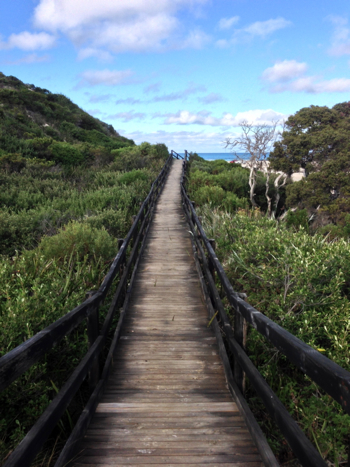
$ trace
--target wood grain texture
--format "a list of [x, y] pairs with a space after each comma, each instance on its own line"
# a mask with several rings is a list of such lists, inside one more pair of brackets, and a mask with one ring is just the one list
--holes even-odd
[[165, 466], [257, 467], [263, 464], [243, 419], [228, 390], [214, 335], [208, 326], [209, 320], [193, 256], [189, 229], [182, 209], [180, 191], [181, 161], [174, 161], [171, 171], [159, 200], [136, 277], [124, 323], [119, 345], [115, 354], [113, 370], [103, 396], [84, 439], [80, 445], [73, 466], [78, 467]]

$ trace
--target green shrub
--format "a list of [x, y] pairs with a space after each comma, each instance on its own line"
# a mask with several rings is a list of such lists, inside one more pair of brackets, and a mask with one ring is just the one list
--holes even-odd
[[50, 237], [43, 237], [38, 247], [39, 250], [45, 259], [50, 259], [61, 260], [72, 255], [76, 255], [79, 260], [83, 261], [85, 257], [92, 258], [94, 257], [109, 260], [116, 254], [116, 241], [108, 233], [104, 228], [99, 229], [92, 227], [85, 223], [71, 222], [59, 230], [58, 234]]
[[138, 180], [146, 181], [150, 180], [148, 175], [145, 171], [141, 170], [137, 170], [133, 170], [125, 173], [121, 175], [119, 179], [119, 183], [122, 184], [129, 185], [133, 183]]
[[151, 167], [158, 169], [162, 166], [168, 154], [166, 146], [157, 144], [153, 145], [144, 141], [139, 146], [127, 147], [120, 149], [111, 150], [115, 157], [115, 162], [113, 166], [114, 170], [123, 170], [130, 171], [134, 169], [140, 169], [146, 167]]
[[286, 217], [286, 223], [287, 227], [291, 228], [292, 227], [297, 230], [301, 228], [304, 228], [307, 232], [308, 230], [308, 214], [305, 208], [301, 210], [297, 210], [295, 211], [289, 210]]
[[125, 234], [131, 226], [131, 215], [128, 209], [106, 209], [101, 212], [95, 215], [88, 216], [85, 220], [87, 224], [96, 229], [105, 229], [109, 234], [115, 238], [119, 238]]
[[248, 201], [244, 198], [239, 198], [235, 193], [227, 192], [222, 204], [223, 208], [227, 211], [231, 213], [235, 212], [239, 209], [248, 209], [249, 205]]
[[193, 198], [196, 203], [200, 205], [211, 203], [210, 204], [215, 207], [222, 206], [225, 198], [225, 191], [221, 187], [217, 186], [203, 186], [197, 190], [194, 194]]
[[4, 169], [5, 171], [10, 173], [15, 172], [20, 172], [26, 165], [26, 159], [21, 156], [20, 154], [16, 153], [15, 154], [11, 153], [13, 154], [8, 154], [1, 156], [0, 157], [0, 169]]
[[58, 142], [54, 142], [49, 146], [50, 154], [50, 158], [56, 162], [56, 163], [60, 163], [66, 165], [76, 165], [80, 164], [85, 160], [84, 156], [80, 150], [76, 147], [68, 143]]

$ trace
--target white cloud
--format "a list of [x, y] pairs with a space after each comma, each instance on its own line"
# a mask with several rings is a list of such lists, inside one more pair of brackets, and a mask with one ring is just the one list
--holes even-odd
[[0, 42], [0, 49], [11, 49], [16, 48], [27, 51], [42, 50], [51, 48], [55, 45], [56, 39], [55, 37], [51, 35], [44, 32], [36, 33], [32, 33], [25, 31], [18, 34], [11, 34], [6, 42]]
[[113, 53], [127, 52], [143, 52], [152, 50], [159, 51], [164, 50], [164, 42], [168, 37], [170, 31], [174, 31], [177, 26], [177, 22], [175, 18], [160, 14], [159, 15], [142, 18], [138, 18], [131, 21], [120, 24], [116, 22], [107, 21], [102, 24], [98, 24], [93, 26], [94, 33], [92, 38], [90, 28], [71, 31], [70, 36], [76, 44], [93, 41], [92, 42], [96, 48], [106, 48]]
[[207, 95], [199, 98], [198, 97], [198, 101], [203, 103], [206, 104], [210, 104], [216, 102], [223, 102], [228, 100], [221, 95], [222, 94], [216, 93], [211, 93]]
[[83, 48], [79, 50], [78, 55], [78, 60], [83, 60], [87, 58], [94, 57], [98, 59], [98, 61], [103, 62], [111, 62], [113, 61], [113, 57], [111, 53], [107, 51], [96, 48], [90, 47], [86, 47], [88, 48]]
[[50, 60], [50, 56], [46, 54], [41, 56], [34, 53], [25, 56], [17, 60], [11, 61], [7, 61], [6, 64], [9, 65], [15, 65], [30, 64], [47, 62]]
[[235, 116], [230, 113], [225, 113], [222, 117], [218, 118], [211, 115], [211, 112], [206, 111], [202, 111], [195, 113], [190, 112], [186, 110], [180, 111], [174, 114], [168, 114], [164, 115], [165, 119], [163, 123], [170, 124], [187, 125], [192, 124], [229, 127], [239, 127], [244, 120], [255, 125], [270, 125], [277, 121], [285, 120], [288, 116], [270, 109], [264, 110], [257, 109], [244, 112], [238, 112]]
[[234, 30], [234, 32], [232, 36], [229, 40], [225, 39], [216, 40], [215, 45], [220, 48], [226, 48], [230, 46], [235, 45], [239, 43], [249, 42], [257, 37], [263, 39], [278, 30], [283, 29], [292, 25], [293, 23], [281, 17], [267, 20], [265, 21], [259, 21], [251, 24], [243, 28]]
[[215, 42], [215, 45], [220, 48], [226, 48], [230, 46], [230, 41], [224, 39], [220, 39]]
[[130, 111], [128, 112], [122, 112], [111, 115], [107, 115], [105, 118], [111, 120], [120, 120], [124, 122], [128, 122], [132, 120], [144, 120], [147, 114], [143, 113], [131, 111]]
[[327, 19], [334, 25], [334, 30], [332, 40], [332, 44], [328, 51], [331, 55], [335, 56], [350, 55], [350, 29], [348, 25], [348, 20], [345, 18], [337, 16], [331, 16]]
[[106, 95], [94, 95], [90, 96], [89, 101], [90, 103], [94, 103], [107, 102], [112, 100], [113, 96], [114, 95], [108, 94], [104, 94]]
[[200, 47], [209, 39], [202, 31], [193, 31], [188, 35], [178, 19], [177, 14], [180, 9], [193, 7], [207, 3], [209, 0], [115, 0], [48, 0], [41, 0], [35, 10], [34, 22], [36, 26], [49, 31], [60, 31], [67, 35], [79, 48], [83, 46], [85, 50], [80, 54], [81, 58], [94, 54], [102, 48], [112, 53], [127, 52], [162, 51], [169, 48]]
[[199, 85], [198, 85], [191, 83], [186, 89], [179, 91], [157, 96], [155, 96], [147, 102], [166, 102], [180, 100], [185, 100], [191, 95], [195, 94], [199, 92], [205, 92], [206, 90], [205, 86]]
[[286, 60], [276, 64], [272, 67], [268, 68], [263, 72], [261, 77], [268, 85], [269, 91], [273, 93], [279, 93], [288, 91], [293, 92], [303, 92], [316, 94], [321, 93], [350, 92], [350, 79], [346, 78], [336, 78], [328, 80], [323, 80], [316, 76], [304, 76], [307, 69], [307, 64], [298, 62], [294, 60]]
[[86, 111], [88, 112], [88, 113], [93, 116], [101, 115], [105, 115], [104, 112], [103, 112], [99, 109], [91, 109]]
[[[232, 137], [232, 131], [229, 130], [220, 132], [194, 131], [175, 131], [171, 132], [162, 130], [147, 133], [139, 131], [128, 133], [124, 130], [118, 127], [117, 131], [124, 136], [132, 139], [138, 144], [144, 141], [147, 141], [153, 144], [158, 143], [162, 143], [166, 144], [169, 150], [173, 149], [179, 153], [183, 153], [185, 148], [186, 150], [194, 152], [224, 152], [225, 143], [224, 142], [228, 137]], [[231, 154], [227, 151], [228, 159]]]
[[[114, 103], [119, 104], [146, 104], [161, 102], [168, 102], [180, 100], [184, 101], [190, 96], [201, 92], [205, 92], [206, 90], [205, 86], [193, 83], [189, 83], [189, 85], [185, 89], [166, 94], [156, 95], [148, 99], [143, 100], [130, 97], [121, 99], [119, 99]], [[160, 87], [160, 83], [156, 83], [147, 87], [144, 90], [145, 93], [156, 92]], [[93, 96], [94, 102], [97, 102], [96, 99], [100, 99], [99, 97]], [[125, 82], [120, 84], [126, 84]]]
[[116, 105], [124, 104], [133, 105], [141, 103], [143, 103], [144, 102], [138, 99], [130, 98], [126, 98], [124, 99], [119, 99], [116, 101], [115, 102]]
[[[327, 80], [317, 81], [316, 77], [303, 77], [305, 78], [300, 78], [293, 82], [288, 86], [288, 90], [295, 92], [320, 93], [349, 92], [350, 92], [350, 79], [342, 78], [338, 78]], [[281, 90], [284, 91], [284, 89]]]
[[262, 75], [262, 79], [269, 82], [284, 82], [300, 76], [306, 72], [307, 68], [307, 64], [298, 62], [295, 60], [286, 60], [277, 63], [272, 67], [268, 68], [264, 71]]
[[123, 70], [121, 71], [105, 69], [106, 70], [88, 70], [80, 74], [81, 79], [78, 85], [79, 87], [89, 85], [87, 86], [104, 85], [113, 86], [115, 85], [130, 84], [133, 82], [131, 78], [134, 73], [130, 70]]
[[233, 17], [220, 19], [219, 24], [219, 29], [223, 30], [228, 29], [230, 28], [240, 20], [240, 18], [239, 16], [235, 16]]
[[253, 36], [264, 37], [280, 29], [284, 29], [292, 24], [291, 22], [281, 17], [278, 18], [265, 21], [259, 21], [254, 23], [243, 29], [246, 32]]
[[199, 49], [203, 48], [206, 44], [210, 42], [211, 38], [203, 32], [201, 30], [197, 29], [198, 30], [191, 31], [187, 37], [182, 41], [181, 41], [176, 45], [172, 46], [175, 48], [180, 49], [192, 48], [193, 49]]
[[151, 84], [145, 87], [143, 91], [145, 92], [143, 93], [149, 94], [147, 93], [152, 93], [159, 92], [161, 87], [161, 83], [160, 82], [156, 82], [158, 83]]

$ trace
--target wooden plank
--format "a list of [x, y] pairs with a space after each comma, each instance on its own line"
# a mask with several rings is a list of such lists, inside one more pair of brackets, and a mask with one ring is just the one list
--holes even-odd
[[[88, 462], [81, 463], [79, 459], [74, 465], [77, 467], [125, 467], [125, 465], [118, 460], [110, 460], [107, 462], [100, 463], [98, 462], [92, 464]], [[239, 462], [231, 463], [212, 463], [209, 467], [261, 467], [264, 465], [260, 462], [251, 461], [248, 463], [244, 462], [244, 463]], [[198, 467], [198, 463], [179, 463], [175, 461], [175, 463], [167, 463], [166, 466], [169, 467]], [[142, 467], [162, 467], [165, 465], [162, 463], [147, 463], [149, 464], [144, 463]], [[128, 467], [136, 467], [140, 464], [128, 464]]]
[[[237, 454], [219, 455], [195, 456], [154, 456], [152, 461], [156, 461], [159, 465], [168, 465], [173, 463], [178, 464], [178, 463], [187, 464], [193, 463], [202, 465], [216, 463], [225, 463], [232, 464], [236, 462], [241, 462], [248, 466], [247, 462], [251, 462], [256, 460], [256, 454], [249, 455], [241, 454]], [[119, 459], [115, 465], [142, 465], [152, 463], [151, 456], [132, 456], [127, 457], [123, 457], [123, 459]], [[91, 464], [98, 463], [101, 461], [101, 455], [97, 453], [95, 456], [86, 456], [86, 460]], [[104, 457], [104, 466], [106, 462], [115, 462], [116, 455], [112, 452], [109, 456], [107, 453]]]

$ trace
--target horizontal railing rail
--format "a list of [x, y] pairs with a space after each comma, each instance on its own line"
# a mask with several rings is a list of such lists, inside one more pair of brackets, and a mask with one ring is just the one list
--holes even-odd
[[[174, 155], [170, 155], [152, 186], [137, 215], [125, 239], [120, 242], [120, 248], [108, 272], [98, 290], [90, 293], [91, 297], [40, 332], [0, 358], [0, 391], [4, 390], [86, 319], [89, 349], [60, 391], [34, 425], [6, 461], [3, 467], [22, 467], [29, 466], [38, 453], [79, 389], [83, 381], [88, 377], [92, 394], [57, 461], [55, 467], [64, 467], [70, 460], [77, 442], [84, 434], [90, 420], [96, 407], [109, 373], [113, 358], [113, 354], [118, 341], [126, 307], [128, 302], [139, 260], [141, 256], [155, 205], [163, 187]], [[99, 367], [99, 357], [105, 346], [115, 313], [123, 299], [123, 305], [102, 372]], [[101, 330], [99, 330], [99, 309], [118, 274], [119, 281]]]
[[173, 150], [171, 150], [171, 156], [172, 154], [173, 158], [180, 159], [184, 159], [185, 157], [179, 154]]
[[[242, 295], [235, 292], [225, 273], [224, 269], [216, 255], [213, 241], [207, 238], [194, 207], [194, 203], [190, 201], [186, 190], [187, 162], [184, 160], [181, 187], [183, 204], [199, 257], [213, 308], [216, 312], [214, 319], [218, 319], [219, 324], [227, 345], [234, 358], [233, 372], [235, 383], [242, 393], [243, 383], [243, 371], [250, 380], [252, 385], [262, 400], [268, 412], [279, 428], [296, 456], [304, 466], [326, 467], [326, 463], [316, 449], [303, 432], [254, 365], [243, 349], [243, 326], [244, 320], [251, 325], [305, 374], [307, 375], [335, 400], [340, 404], [346, 413], [350, 415], [350, 373], [311, 347], [300, 340], [247, 303]], [[215, 274], [220, 283], [230, 305], [235, 312], [234, 325], [230, 322], [215, 284]]]

